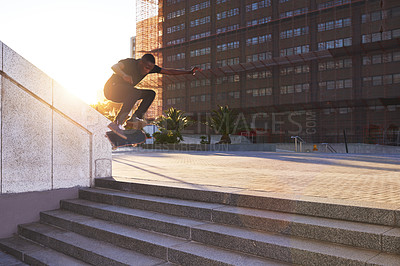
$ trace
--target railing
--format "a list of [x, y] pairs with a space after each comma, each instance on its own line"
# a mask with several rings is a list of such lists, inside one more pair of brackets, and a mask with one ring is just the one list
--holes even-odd
[[[305, 142], [300, 136], [291, 136], [291, 138], [295, 140], [295, 152], [302, 152], [302, 143], [306, 143]], [[299, 150], [298, 148], [299, 145]]]
[[332, 153], [337, 153], [337, 151], [328, 143], [323, 143], [320, 145], [325, 145], [325, 152], [328, 152], [328, 150]]

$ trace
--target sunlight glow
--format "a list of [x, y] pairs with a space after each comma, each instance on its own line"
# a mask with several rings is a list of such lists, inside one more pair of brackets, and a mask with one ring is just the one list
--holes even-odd
[[112, 73], [111, 66], [120, 60], [130, 56], [130, 38], [135, 35], [135, 0], [129, 0], [34, 0], [16, 0], [12, 1], [0, 0], [0, 16], [5, 23], [0, 29], [0, 40], [76, 95], [87, 103], [96, 103], [102, 95], [103, 86]]

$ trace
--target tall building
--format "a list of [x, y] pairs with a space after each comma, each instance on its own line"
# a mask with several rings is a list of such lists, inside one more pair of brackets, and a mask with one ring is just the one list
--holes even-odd
[[[147, 53], [152, 53], [155, 57], [157, 64], [162, 65], [163, 60], [162, 53], [159, 49], [162, 43], [162, 20], [160, 21], [161, 16], [159, 14], [160, 10], [158, 0], [136, 0], [136, 35], [134, 45], [134, 58], [138, 59]], [[162, 94], [163, 92], [161, 88], [162, 83], [160, 74], [153, 74], [145, 77], [142, 82], [138, 84], [138, 87], [144, 89], [153, 89], [156, 93], [156, 98], [146, 113], [146, 117], [148, 120], [152, 120], [162, 114]]]
[[136, 36], [132, 37], [131, 36], [130, 47], [130, 57], [132, 58], [136, 58]]
[[[290, 141], [290, 137], [297, 135], [310, 142], [343, 142], [344, 130], [348, 141], [400, 145], [400, 2], [396, 0], [267, 0], [262, 1], [256, 0], [159, 0], [162, 25], [162, 44], [152, 51], [162, 54], [164, 67], [183, 68], [188, 69], [196, 65], [203, 70], [194, 77], [184, 76], [162, 76], [163, 100], [163, 110], [173, 106], [183, 110], [198, 120], [205, 120], [212, 109], [220, 105], [228, 105], [242, 114], [241, 118], [260, 135], [259, 141]], [[206, 128], [200, 125], [193, 128], [195, 133], [204, 133]]]

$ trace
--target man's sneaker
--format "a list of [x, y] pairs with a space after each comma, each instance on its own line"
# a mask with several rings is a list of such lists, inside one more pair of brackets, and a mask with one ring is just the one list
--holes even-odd
[[109, 124], [108, 127], [110, 129], [116, 134], [122, 138], [125, 139], [126, 139], [128, 138], [124, 135], [123, 130], [121, 126], [113, 122]]
[[134, 116], [133, 117], [126, 121], [126, 125], [125, 128], [128, 129], [137, 129], [135, 130], [141, 129], [145, 126], [149, 124], [148, 123], [145, 119], [136, 118], [138, 117]]

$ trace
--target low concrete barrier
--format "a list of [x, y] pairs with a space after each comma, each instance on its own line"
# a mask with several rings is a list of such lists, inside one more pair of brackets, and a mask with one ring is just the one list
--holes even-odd
[[[111, 146], [104, 136], [108, 120], [98, 112], [70, 93], [40, 70], [0, 41], [0, 122], [1, 126], [0, 137], [1, 146], [0, 153], [0, 181], [0, 201], [2, 196], [6, 196], [8, 202], [18, 202], [19, 206], [23, 205], [23, 199], [35, 200], [35, 193], [63, 190], [63, 195], [75, 195], [77, 186], [90, 187], [95, 177], [106, 177], [111, 176]], [[8, 217], [0, 215], [0, 224], [4, 225]], [[0, 213], [8, 213], [5, 205], [1, 205]], [[15, 216], [24, 215], [14, 208]], [[0, 232], [0, 237], [7, 233], [2, 228]], [[65, 189], [75, 188], [68, 194]], [[19, 194], [30, 192], [29, 197]], [[40, 199], [35, 205], [40, 209]], [[59, 198], [50, 196], [58, 202]], [[50, 197], [41, 197], [47, 201]], [[23, 219], [16, 222], [28, 222]]]
[[263, 151], [276, 152], [276, 144], [144, 144], [140, 147], [146, 150], [158, 150], [163, 151], [167, 150], [174, 151], [217, 151], [215, 152], [224, 151]]
[[[400, 146], [377, 145], [373, 144], [355, 143], [348, 143], [348, 153], [355, 154], [400, 154]], [[329, 153], [333, 153], [326, 146], [321, 143], [302, 143], [302, 152], [310, 152]], [[295, 151], [294, 143], [276, 143], [277, 150]], [[346, 153], [345, 143], [330, 143], [330, 146], [338, 153]], [[317, 151], [312, 150], [316, 144]]]

